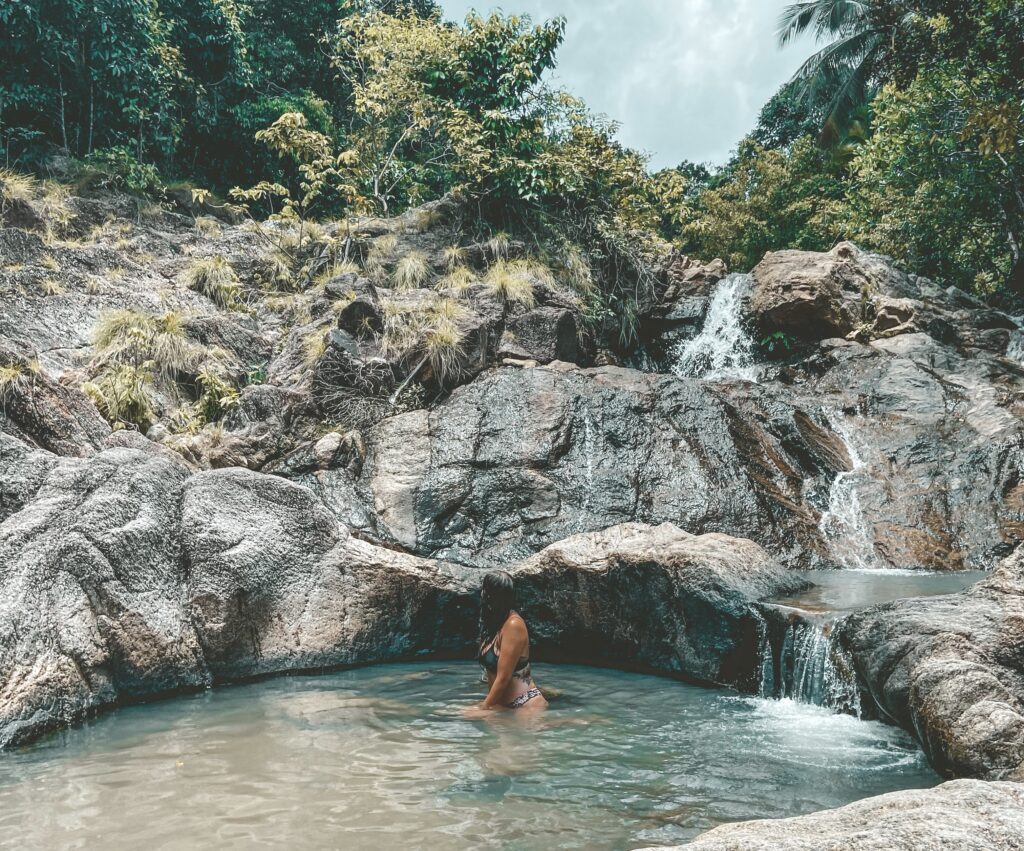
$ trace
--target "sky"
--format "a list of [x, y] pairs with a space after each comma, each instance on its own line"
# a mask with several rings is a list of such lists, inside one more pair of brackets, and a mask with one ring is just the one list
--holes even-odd
[[440, 0], [446, 18], [461, 21], [470, 8], [484, 14], [496, 8], [510, 14], [529, 14], [536, 22], [560, 15], [567, 19], [565, 40], [558, 54], [558, 67], [550, 81], [583, 98], [592, 109], [621, 123], [619, 140], [650, 155], [652, 168], [675, 166], [684, 159], [721, 165], [739, 140], [754, 127], [760, 108], [813, 50], [811, 41], [801, 41], [782, 50], [776, 46], [775, 31], [779, 13], [791, 0], [501, 0]]

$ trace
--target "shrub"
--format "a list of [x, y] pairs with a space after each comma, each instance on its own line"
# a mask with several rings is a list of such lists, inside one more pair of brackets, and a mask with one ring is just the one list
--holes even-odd
[[103, 370], [95, 382], [88, 382], [82, 385], [82, 389], [92, 400], [102, 415], [115, 429], [131, 426], [145, 431], [156, 418], [149, 397], [148, 388], [152, 381], [150, 373], [143, 367], [130, 364], [112, 364]]

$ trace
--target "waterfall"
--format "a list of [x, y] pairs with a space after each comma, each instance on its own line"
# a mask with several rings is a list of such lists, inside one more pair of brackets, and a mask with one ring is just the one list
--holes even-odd
[[756, 381], [760, 372], [754, 363], [755, 342], [744, 326], [741, 308], [743, 300], [750, 287], [750, 276], [745, 274], [731, 274], [718, 283], [715, 287], [703, 326], [697, 336], [679, 345], [675, 350], [672, 372], [681, 377], [696, 377], [711, 380], [730, 379]]
[[864, 515], [856, 487], [863, 476], [864, 464], [839, 413], [826, 410], [825, 415], [833, 431], [842, 439], [850, 459], [852, 469], [838, 474], [830, 486], [828, 507], [820, 518], [819, 529], [835, 561], [844, 568], [861, 570], [877, 568], [873, 534]]
[[759, 687], [758, 692], [761, 698], [768, 699], [774, 696], [776, 689], [774, 659], [774, 655], [771, 645], [767, 622], [760, 612], [753, 610], [758, 626]]
[[755, 613], [758, 626], [759, 644], [758, 671], [759, 675], [758, 692], [763, 699], [784, 699], [823, 707], [861, 717], [860, 694], [851, 657], [834, 639], [835, 619], [813, 620], [802, 618], [795, 619], [786, 626], [777, 653], [771, 642], [767, 622], [759, 613]]

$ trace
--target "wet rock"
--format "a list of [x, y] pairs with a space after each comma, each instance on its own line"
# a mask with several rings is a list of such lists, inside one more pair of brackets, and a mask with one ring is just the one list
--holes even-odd
[[961, 594], [899, 601], [853, 614], [843, 621], [836, 635], [855, 661], [856, 670], [879, 714], [917, 736], [935, 769], [948, 776], [1024, 780], [1024, 553], [1019, 549], [989, 577]]
[[157, 451], [117, 448], [101, 452], [88, 459], [52, 460], [34, 495], [0, 527], [0, 747], [27, 741], [52, 728], [64, 726], [97, 709], [142, 696], [206, 684], [208, 680], [196, 636], [183, 603], [186, 572], [177, 538], [178, 503], [188, 471], [184, 465]]
[[632, 520], [650, 523], [672, 522], [692, 532], [722, 531], [756, 540], [788, 563], [806, 562], [817, 545], [819, 515], [806, 488], [806, 482], [835, 476], [827, 429], [806, 427], [810, 418], [754, 387], [735, 391], [697, 381], [612, 367], [581, 370], [558, 361], [544, 368], [495, 370], [453, 393], [450, 399], [430, 412], [419, 411], [386, 420], [367, 434], [367, 459], [362, 478], [374, 501], [382, 530], [417, 554], [485, 565], [503, 565], [574, 533]]
[[820, 354], [806, 361], [800, 382], [778, 392], [806, 411], [825, 411], [831, 428], [842, 433], [860, 467], [851, 480], [856, 497], [835, 506], [845, 512], [833, 549], [846, 557], [845, 564], [943, 570], [990, 567], [1021, 539], [1022, 520], [1020, 447], [1024, 445], [1022, 377], [979, 352], [967, 357], [922, 333], [910, 333], [862, 345], [854, 343], [824, 344]]
[[1021, 848], [1024, 834], [1024, 785], [1006, 782], [990, 783], [958, 779], [928, 790], [906, 790], [868, 798], [840, 808], [792, 818], [751, 821], [722, 825], [699, 836], [685, 847], [686, 851], [942, 851], [955, 848], [959, 851], [1016, 851]]

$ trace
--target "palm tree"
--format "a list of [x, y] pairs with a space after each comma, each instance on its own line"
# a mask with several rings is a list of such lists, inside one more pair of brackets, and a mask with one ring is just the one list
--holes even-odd
[[804, 97], [808, 103], [821, 108], [826, 117], [821, 133], [822, 141], [834, 143], [843, 137], [855, 110], [866, 101], [870, 86], [876, 82], [889, 56], [896, 51], [897, 35], [914, 20], [916, 13], [908, 9], [908, 4], [899, 0], [801, 0], [786, 7], [779, 19], [778, 36], [780, 46], [784, 46], [810, 30], [817, 40], [830, 42], [804, 62], [793, 77], [793, 81], [802, 83]]

